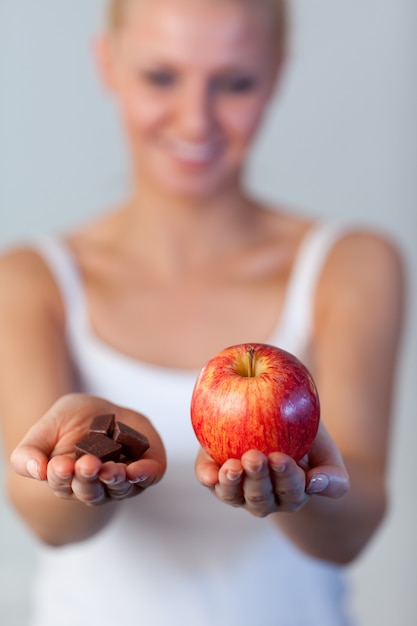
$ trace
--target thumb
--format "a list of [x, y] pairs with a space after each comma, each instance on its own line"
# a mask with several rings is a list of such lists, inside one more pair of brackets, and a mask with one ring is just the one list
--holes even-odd
[[312, 495], [314, 494], [326, 496], [332, 498], [338, 498], [344, 495], [349, 490], [350, 486], [349, 478], [340, 452], [337, 446], [329, 434], [322, 421], [319, 428], [316, 438], [309, 453], [309, 460], [310, 468], [305, 479], [307, 483], [306, 492]]
[[48, 456], [40, 449], [32, 445], [20, 445], [11, 453], [10, 460], [11, 466], [15, 472], [22, 476], [36, 479], [37, 480], [46, 480], [47, 472]]
[[10, 461], [13, 470], [20, 475], [26, 477], [34, 478], [38, 480], [46, 480], [47, 466], [50, 457], [56, 443], [57, 434], [55, 421], [50, 419], [47, 413], [43, 417], [33, 424], [11, 454]]
[[342, 467], [333, 465], [325, 465], [323, 466], [317, 467], [307, 473], [307, 483], [306, 492], [310, 495], [319, 495], [331, 498], [339, 498], [346, 494], [350, 487], [349, 480], [346, 470]]

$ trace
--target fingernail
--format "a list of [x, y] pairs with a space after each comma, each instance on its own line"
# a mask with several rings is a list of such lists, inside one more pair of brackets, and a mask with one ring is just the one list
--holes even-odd
[[146, 482], [150, 477], [150, 475], [145, 475], [147, 476], [139, 476], [134, 479], [130, 479], [128, 482], [132, 484], [138, 484]]
[[310, 494], [316, 494], [321, 492], [328, 486], [330, 481], [328, 476], [323, 474], [318, 474], [313, 477], [310, 481], [305, 491]]
[[106, 478], [100, 477], [101, 482], [102, 482], [107, 485], [112, 485], [117, 483], [118, 481], [119, 483], [119, 478], [117, 477], [112, 477], [108, 479]]
[[35, 479], [40, 480], [39, 464], [38, 463], [35, 459], [29, 459], [27, 463], [26, 467], [29, 474]]
[[241, 478], [242, 474], [242, 472], [227, 471], [226, 476], [228, 480], [233, 482], [237, 481]]
[[286, 472], [287, 467], [285, 463], [278, 465], [271, 465], [273, 471], [282, 474]]
[[88, 480], [93, 480], [97, 478], [98, 474], [99, 473], [95, 472], [90, 473], [87, 471], [81, 470], [80, 473], [82, 476], [84, 478]]
[[264, 467], [264, 463], [262, 462], [260, 463], [256, 463], [254, 464], [250, 463], [249, 465], [249, 469], [253, 472], [260, 472]]

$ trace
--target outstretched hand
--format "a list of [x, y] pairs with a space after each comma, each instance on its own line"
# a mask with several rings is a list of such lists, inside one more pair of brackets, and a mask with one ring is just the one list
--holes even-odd
[[[69, 394], [59, 399], [30, 429], [11, 455], [11, 465], [18, 474], [41, 481], [46, 481], [51, 489], [57, 496], [68, 499], [75, 499], [89, 505], [102, 504], [110, 499], [119, 500], [136, 495], [152, 484], [159, 482], [165, 472], [166, 462], [164, 447], [158, 434], [148, 419], [140, 413], [114, 405], [100, 398], [81, 394]], [[88, 434], [90, 422], [96, 414], [114, 413], [119, 420], [142, 433], [148, 438], [150, 446], [142, 458], [128, 464], [110, 461], [105, 463], [93, 455], [87, 454], [75, 460], [74, 445]]]
[[336, 499], [342, 496], [349, 490], [349, 479], [340, 452], [321, 422], [315, 441], [308, 454], [297, 464], [291, 457], [279, 452], [273, 452], [267, 457], [259, 451], [251, 450], [245, 453], [241, 459], [229, 459], [220, 468], [202, 448], [196, 458], [196, 476], [202, 484], [212, 490], [219, 499], [227, 504], [245, 509], [255, 516], [263, 517], [276, 512], [297, 512], [314, 494]]

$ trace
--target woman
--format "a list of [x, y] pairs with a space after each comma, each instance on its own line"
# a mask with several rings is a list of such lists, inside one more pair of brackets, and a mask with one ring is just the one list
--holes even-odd
[[[33, 626], [129, 623], [211, 625], [346, 624], [341, 566], [349, 562], [368, 544], [385, 510], [385, 476], [392, 383], [401, 318], [401, 263], [391, 244], [373, 233], [351, 231], [264, 206], [245, 192], [243, 178], [246, 155], [281, 75], [285, 50], [285, 4], [278, 0], [114, 0], [110, 2], [108, 29], [96, 46], [99, 72], [119, 107], [132, 165], [132, 194], [121, 207], [65, 236], [46, 238], [3, 256], [0, 265], [0, 405], [5, 443], [12, 456], [8, 484], [11, 501], [41, 542]], [[201, 449], [199, 453], [189, 420], [190, 396], [199, 367], [224, 346], [247, 341], [274, 343], [296, 354], [310, 367], [319, 388], [323, 423], [303, 467], [277, 451], [267, 458], [255, 449], [218, 467]], [[129, 465], [104, 463], [89, 454], [74, 461], [73, 446], [86, 432], [93, 415], [110, 412], [148, 436], [151, 447], [142, 459]]]

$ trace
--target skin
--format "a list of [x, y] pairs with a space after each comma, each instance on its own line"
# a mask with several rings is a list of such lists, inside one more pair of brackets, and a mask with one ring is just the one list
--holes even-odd
[[[282, 71], [282, 60], [275, 53], [265, 13], [235, 2], [213, 3], [203, 0], [157, 0], [132, 3], [123, 28], [112, 37], [103, 36], [94, 47], [102, 81], [117, 102], [131, 157], [132, 195], [125, 203], [67, 237], [83, 277], [92, 328], [101, 339], [119, 351], [143, 361], [182, 369], [199, 368], [224, 346], [251, 340], [266, 342], [276, 324], [297, 249], [312, 223], [282, 208], [273, 211], [247, 196], [241, 183], [247, 153]], [[306, 553], [338, 563], [347, 563], [363, 549], [383, 517], [386, 502], [385, 485], [393, 381], [402, 314], [402, 269], [399, 254], [386, 239], [366, 232], [351, 232], [334, 247], [326, 263], [315, 298], [313, 340], [310, 367], [319, 389], [323, 420], [309, 455], [299, 464], [277, 452], [266, 458], [255, 449], [219, 468], [201, 449], [196, 460], [196, 477], [220, 500], [258, 517], [268, 517]], [[5, 448], [12, 455], [7, 484], [11, 500], [33, 532], [50, 545], [62, 545], [92, 536], [110, 520], [120, 498], [136, 496], [163, 478], [166, 464], [164, 448], [155, 428], [145, 416], [77, 392], [65, 339], [65, 312], [59, 293], [46, 267], [33, 251], [18, 248], [0, 259], [0, 410]], [[90, 455], [75, 461], [69, 450], [94, 414], [121, 411], [126, 422], [146, 434], [152, 443], [144, 458], [128, 466], [114, 463], [103, 464]]]

